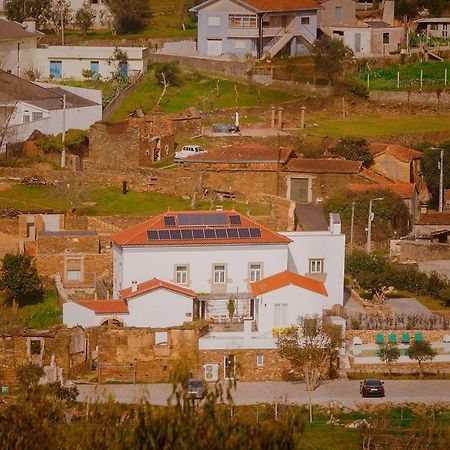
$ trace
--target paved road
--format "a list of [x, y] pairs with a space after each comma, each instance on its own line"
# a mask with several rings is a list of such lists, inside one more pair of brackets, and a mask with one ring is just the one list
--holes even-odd
[[[343, 405], [351, 408], [363, 403], [370, 403], [375, 404], [412, 402], [429, 404], [443, 402], [450, 403], [450, 380], [428, 381], [385, 381], [386, 398], [361, 399], [359, 392], [359, 381], [340, 380], [325, 383], [312, 393], [306, 392], [304, 383], [286, 382], [238, 382], [237, 389], [232, 391], [232, 396], [236, 404], [240, 405], [267, 402], [271, 403], [280, 402], [300, 404], [308, 404], [310, 395], [312, 403], [317, 404], [327, 405], [332, 401], [340, 401]], [[123, 403], [137, 403], [141, 401], [147, 401], [153, 404], [166, 405], [172, 389], [170, 384], [124, 385], [85, 385], [81, 384], [77, 386], [80, 392], [79, 401], [86, 401], [105, 400], [110, 398]]]

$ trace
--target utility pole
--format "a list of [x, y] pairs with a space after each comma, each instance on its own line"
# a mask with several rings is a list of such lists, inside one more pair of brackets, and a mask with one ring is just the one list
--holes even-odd
[[443, 180], [444, 160], [444, 150], [440, 148], [440, 160], [438, 166], [440, 170], [440, 175], [439, 196], [439, 212], [443, 212], [443, 201], [444, 191]]
[[354, 230], [354, 219], [355, 205], [355, 201], [353, 201], [352, 204], [351, 222], [350, 239], [350, 245], [353, 246]]
[[60, 14], [61, 32], [61, 45], [63, 46], [65, 45], [64, 32], [64, 9], [65, 3], [64, 5], [64, 0], [61, 0], [60, 3], [61, 7], [60, 8]]
[[62, 126], [62, 143], [61, 162], [61, 166], [63, 169], [66, 165], [66, 151], [65, 144], [66, 124], [66, 94], [63, 94], [62, 101], [63, 99], [63, 105]]
[[372, 245], [371, 240], [371, 230], [372, 222], [374, 218], [374, 214], [372, 211], [372, 206], [374, 201], [380, 201], [385, 199], [383, 198], [377, 198], [373, 199], [370, 199], [369, 204], [368, 222], [367, 233], [367, 238], [366, 251], [369, 255], [371, 253], [371, 249]]

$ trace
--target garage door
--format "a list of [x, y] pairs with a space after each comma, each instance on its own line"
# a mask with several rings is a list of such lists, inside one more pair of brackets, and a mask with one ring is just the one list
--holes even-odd
[[220, 56], [222, 53], [222, 40], [218, 39], [208, 39], [207, 42], [207, 55], [210, 56]]
[[309, 199], [308, 193], [309, 179], [305, 178], [291, 178], [290, 189], [290, 199], [296, 202], [303, 203], [308, 203]]

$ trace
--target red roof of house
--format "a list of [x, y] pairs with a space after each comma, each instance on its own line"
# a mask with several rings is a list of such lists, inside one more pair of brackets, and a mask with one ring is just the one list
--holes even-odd
[[290, 239], [256, 223], [247, 217], [235, 211], [186, 211], [181, 212], [169, 212], [150, 219], [132, 227], [114, 234], [111, 239], [120, 246], [192, 246], [215, 245], [251, 245], [274, 244], [290, 244]]
[[293, 147], [277, 147], [269, 146], [258, 143], [250, 143], [234, 146], [224, 147], [186, 158], [179, 161], [185, 163], [215, 163], [230, 164], [273, 163], [280, 163], [285, 164], [289, 159], [293, 151]]
[[319, 173], [342, 174], [358, 174], [362, 169], [362, 162], [336, 159], [310, 159], [296, 158], [298, 159], [293, 159], [288, 162], [286, 167], [288, 171], [293, 171], [309, 173]]
[[127, 304], [124, 300], [79, 300], [73, 302], [77, 304], [93, 311], [98, 315], [107, 314], [128, 314], [129, 312]]
[[421, 214], [417, 223], [419, 225], [450, 225], [450, 213], [448, 212], [427, 212], [429, 213]]
[[182, 295], [194, 298], [198, 295], [193, 291], [189, 289], [170, 283], [154, 278], [137, 285], [137, 289], [134, 293], [131, 287], [124, 289], [120, 292], [122, 299], [128, 300], [133, 298], [155, 290], [162, 289], [168, 290]]
[[312, 0], [240, 0], [241, 2], [249, 5], [260, 11], [287, 11], [310, 10], [314, 10], [321, 9], [321, 7], [316, 1]]
[[251, 283], [251, 287], [252, 293], [256, 296], [282, 288], [289, 285], [293, 285], [316, 293], [321, 295], [328, 296], [326, 288], [323, 282], [310, 278], [288, 271], [284, 271], [256, 282]]
[[362, 192], [370, 190], [381, 189], [385, 189], [391, 191], [399, 196], [404, 199], [411, 199], [413, 196], [417, 186], [413, 183], [400, 183], [391, 183], [369, 184], [350, 184], [349, 187], [351, 191], [358, 192]]
[[373, 156], [375, 157], [384, 153], [388, 153], [392, 155], [398, 159], [403, 162], [410, 162], [414, 159], [422, 158], [423, 154], [420, 152], [410, 148], [405, 147], [400, 145], [383, 143], [369, 143], [369, 149]]

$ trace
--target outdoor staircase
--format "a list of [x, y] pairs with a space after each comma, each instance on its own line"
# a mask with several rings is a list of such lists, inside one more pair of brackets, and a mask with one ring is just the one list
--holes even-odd
[[285, 34], [275, 36], [263, 49], [263, 58], [272, 58], [280, 51], [294, 38], [294, 34], [293, 30], [286, 30]]

